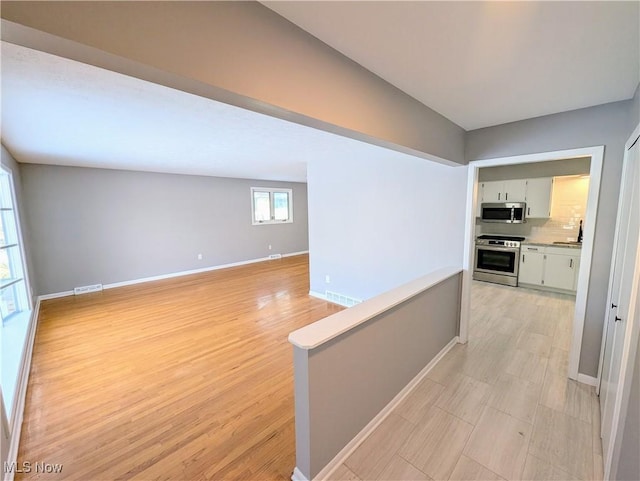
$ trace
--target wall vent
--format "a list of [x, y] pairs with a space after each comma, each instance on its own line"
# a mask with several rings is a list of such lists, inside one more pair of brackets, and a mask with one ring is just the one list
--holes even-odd
[[330, 291], [325, 291], [325, 295], [327, 300], [336, 304], [343, 305], [341, 306], [349, 307], [353, 306], [362, 302], [362, 300]]
[[86, 293], [102, 291], [104, 289], [103, 288], [102, 284], [94, 284], [96, 285], [91, 285], [79, 287], [74, 288], [74, 295], [86, 294]]
[[281, 259], [282, 257], [282, 255], [280, 254], [273, 254], [269, 255], [269, 257], [270, 260], [277, 259]]

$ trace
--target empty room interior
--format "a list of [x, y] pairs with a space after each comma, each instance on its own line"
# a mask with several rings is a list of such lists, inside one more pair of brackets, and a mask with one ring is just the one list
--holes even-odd
[[1, 70], [0, 270], [2, 438], [2, 480], [425, 480], [640, 480], [640, 1], [549, 2], [343, 1], [1, 1]]

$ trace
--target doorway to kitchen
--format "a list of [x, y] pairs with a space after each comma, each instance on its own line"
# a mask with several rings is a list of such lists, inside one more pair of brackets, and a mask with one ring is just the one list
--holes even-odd
[[471, 288], [475, 263], [476, 233], [476, 217], [479, 211], [478, 199], [479, 179], [481, 169], [539, 163], [568, 161], [572, 159], [589, 159], [589, 177], [586, 210], [584, 217], [584, 231], [581, 241], [581, 251], [578, 259], [580, 266], [575, 283], [576, 293], [568, 366], [568, 378], [594, 385], [597, 379], [578, 373], [579, 368], [583, 334], [587, 305], [587, 297], [591, 275], [591, 261], [592, 257], [603, 159], [604, 146], [586, 148], [499, 158], [471, 162], [469, 167], [468, 182], [467, 213], [465, 238], [463, 293], [460, 328], [460, 340], [465, 343], [468, 339], [471, 299]]

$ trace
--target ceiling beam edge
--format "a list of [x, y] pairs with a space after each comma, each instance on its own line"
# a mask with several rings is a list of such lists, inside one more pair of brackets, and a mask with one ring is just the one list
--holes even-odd
[[[241, 2], [163, 3], [171, 9], [153, 8], [154, 2], [134, 2], [133, 9], [127, 9], [127, 2], [3, 2], [1, 37], [5, 41], [85, 63], [267, 115], [447, 165], [464, 165], [464, 130], [260, 4]], [[198, 52], [185, 61], [185, 45], [190, 45]], [[166, 28], [166, 22], [180, 18], [182, 27]], [[247, 35], [242, 25], [253, 30], [254, 35]], [[202, 16], [211, 29], [202, 29]], [[123, 21], [117, 28], [109, 28], [117, 20]], [[193, 32], [187, 27], [192, 20], [194, 24]]]

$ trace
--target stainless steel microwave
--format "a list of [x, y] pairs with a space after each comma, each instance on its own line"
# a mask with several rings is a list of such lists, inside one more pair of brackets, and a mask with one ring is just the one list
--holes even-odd
[[502, 203], [481, 203], [481, 222], [506, 223], [514, 224], [526, 222], [526, 202], [506, 202]]

